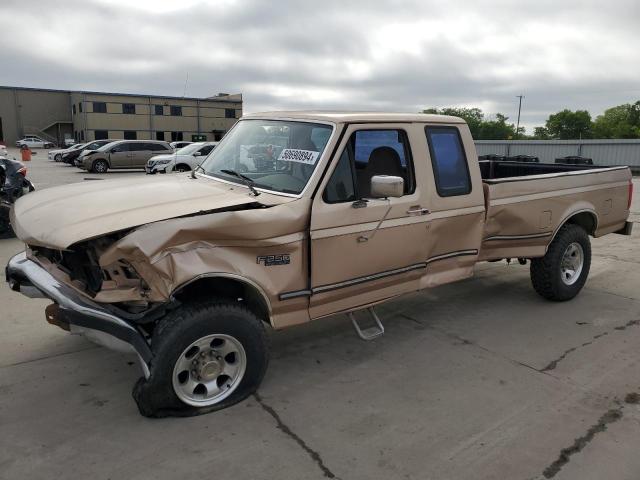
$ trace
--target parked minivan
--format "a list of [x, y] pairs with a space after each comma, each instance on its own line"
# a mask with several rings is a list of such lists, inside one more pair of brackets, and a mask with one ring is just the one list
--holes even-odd
[[105, 173], [110, 169], [144, 169], [147, 162], [152, 156], [158, 155], [164, 153], [173, 153], [171, 146], [167, 142], [152, 140], [119, 140], [107, 144], [93, 152], [89, 152], [81, 158], [83, 159], [79, 167], [94, 173]]

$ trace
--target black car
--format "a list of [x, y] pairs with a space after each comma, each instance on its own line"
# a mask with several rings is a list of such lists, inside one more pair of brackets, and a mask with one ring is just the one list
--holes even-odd
[[62, 155], [62, 162], [72, 165], [74, 165], [76, 160], [80, 155], [83, 151], [92, 150], [96, 150], [101, 147], [115, 140], [111, 140], [105, 139], [103, 140], [96, 140], [92, 142], [86, 144], [83, 148], [74, 150], [67, 152]]
[[22, 163], [2, 157], [0, 157], [0, 236], [5, 236], [11, 233], [11, 229], [9, 221], [9, 212], [11, 207], [16, 200], [23, 195], [34, 190], [34, 186], [26, 177], [27, 169]]

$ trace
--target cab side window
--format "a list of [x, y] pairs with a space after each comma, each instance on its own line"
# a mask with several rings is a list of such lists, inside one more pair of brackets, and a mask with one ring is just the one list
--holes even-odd
[[454, 127], [425, 127], [437, 191], [439, 197], [465, 195], [471, 192], [471, 183], [466, 156], [458, 129]]
[[405, 195], [415, 192], [414, 171], [408, 139], [405, 130], [358, 130], [352, 134], [335, 170], [327, 185], [323, 198], [329, 203], [348, 202], [360, 198], [371, 198], [371, 180], [373, 176], [380, 175], [398, 176], [403, 178]]

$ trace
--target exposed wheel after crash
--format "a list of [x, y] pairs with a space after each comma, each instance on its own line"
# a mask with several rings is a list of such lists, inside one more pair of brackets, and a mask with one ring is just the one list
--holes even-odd
[[[260, 386], [269, 361], [268, 330], [281, 329], [346, 313], [359, 337], [370, 342], [385, 334], [382, 321], [373, 307], [398, 296], [471, 277], [478, 262], [519, 259], [521, 264], [530, 261], [532, 287], [546, 300], [563, 301], [575, 297], [587, 282], [591, 258], [590, 238], [611, 234], [631, 235], [632, 224], [628, 220], [633, 188], [630, 168], [479, 159], [468, 127], [460, 118], [422, 114], [272, 112], [243, 116], [217, 145], [196, 144], [179, 155], [193, 153], [190, 173], [90, 182], [48, 189], [19, 199], [11, 211], [11, 223], [26, 250], [11, 259], [5, 269], [10, 288], [31, 297], [45, 297], [53, 302], [46, 310], [46, 321], [105, 346], [136, 356], [142, 373], [132, 392], [141, 414], [151, 417], [198, 415], [225, 408], [246, 398]], [[82, 166], [99, 172], [127, 167], [129, 149], [120, 142], [84, 156]], [[146, 173], [169, 172], [179, 156], [172, 153], [146, 163]], [[364, 325], [360, 310], [368, 311], [371, 325]]]
[[133, 395], [142, 414], [146, 416], [189, 415], [205, 413], [227, 407], [242, 400], [255, 391], [265, 373], [269, 357], [268, 339], [263, 322], [250, 310], [240, 304], [222, 300], [199, 301], [176, 310], [162, 319], [156, 327], [152, 349], [155, 358], [150, 378], [140, 378], [134, 389]]

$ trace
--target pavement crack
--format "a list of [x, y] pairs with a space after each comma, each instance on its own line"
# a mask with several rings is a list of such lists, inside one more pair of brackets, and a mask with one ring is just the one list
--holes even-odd
[[[570, 354], [581, 348], [588, 346], [592, 344], [598, 339], [603, 337], [609, 334], [609, 332], [604, 332], [593, 336], [591, 340], [583, 343], [578, 346], [572, 347], [566, 350], [557, 358], [553, 360], [549, 363], [543, 368], [538, 371], [542, 372], [547, 372], [555, 369], [559, 363], [563, 360]], [[632, 326], [640, 325], [640, 319], [632, 320], [623, 325], [614, 328], [613, 330], [619, 331], [623, 331]]]
[[276, 425], [278, 429], [291, 438], [306, 452], [322, 471], [325, 477], [339, 480], [339, 478], [325, 465], [323, 460], [319, 453], [308, 446], [305, 441], [301, 438], [286, 425], [274, 409], [265, 403], [258, 393], [254, 393], [253, 395], [256, 400], [263, 410], [267, 413], [276, 421]]
[[456, 345], [470, 345], [490, 354], [498, 356], [508, 361], [539, 373], [544, 373], [532, 366], [517, 360], [515, 360], [503, 354], [489, 349], [470, 340], [453, 333], [438, 328], [432, 325], [425, 324], [422, 322], [404, 313], [399, 313], [398, 316], [418, 324], [425, 328], [433, 330], [457, 342]]
[[591, 426], [583, 436], [576, 438], [571, 446], [561, 450], [559, 456], [556, 460], [543, 470], [543, 476], [547, 479], [553, 478], [570, 461], [570, 457], [581, 451], [594, 439], [596, 435], [605, 431], [608, 425], [618, 421], [623, 417], [623, 411], [624, 405], [617, 408], [611, 409], [604, 413], [595, 424]]

